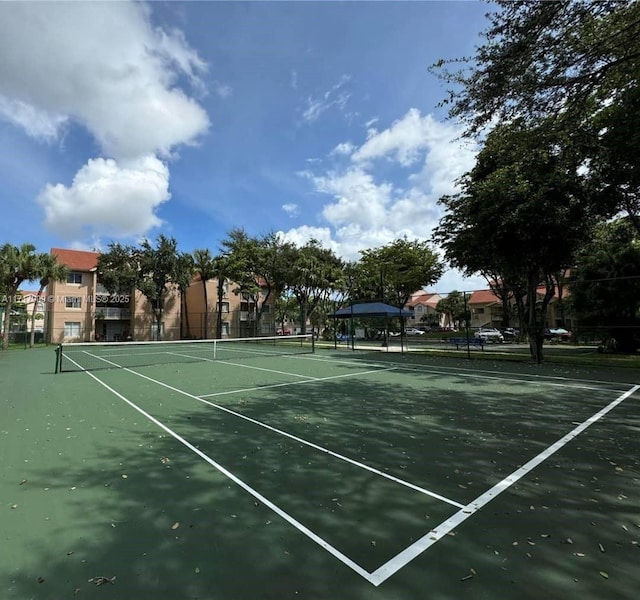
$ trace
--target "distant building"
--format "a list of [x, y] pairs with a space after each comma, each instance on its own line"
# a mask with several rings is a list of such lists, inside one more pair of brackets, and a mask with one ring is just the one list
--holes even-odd
[[[97, 270], [99, 253], [67, 249], [53, 248], [51, 252], [59, 262], [69, 268], [69, 276], [65, 282], [53, 282], [48, 286], [45, 297], [46, 327], [46, 339], [52, 343], [83, 341], [147, 341], [156, 339], [171, 340], [194, 338], [215, 337], [218, 305], [217, 280], [207, 281], [207, 312], [204, 307], [204, 289], [199, 277], [194, 277], [183, 299], [175, 287], [170, 289], [164, 304], [162, 321], [158, 330], [150, 303], [137, 289], [125, 294], [109, 294], [101, 282]], [[265, 305], [258, 329], [256, 315], [256, 299], [261, 306], [265, 293], [264, 288], [259, 298], [253, 299], [235, 293], [233, 283], [226, 281], [223, 286], [222, 311], [222, 337], [244, 337], [275, 334], [272, 303]], [[205, 328], [205, 312], [208, 320]]]
[[420, 326], [431, 323], [440, 326], [444, 326], [444, 316], [437, 313], [436, 308], [437, 304], [442, 298], [439, 294], [426, 292], [423, 289], [413, 293], [404, 308], [412, 310], [414, 315], [412, 318], [407, 318], [407, 326], [411, 327]]

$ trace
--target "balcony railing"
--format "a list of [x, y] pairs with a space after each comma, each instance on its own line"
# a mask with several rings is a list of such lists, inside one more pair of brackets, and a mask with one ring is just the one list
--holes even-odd
[[131, 313], [130, 309], [126, 308], [110, 307], [104, 307], [96, 311], [96, 319], [111, 320], [126, 320], [131, 318]]

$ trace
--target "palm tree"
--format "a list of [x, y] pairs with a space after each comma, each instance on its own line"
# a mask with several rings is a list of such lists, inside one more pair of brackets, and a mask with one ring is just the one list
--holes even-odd
[[5, 311], [3, 319], [4, 335], [2, 339], [2, 350], [8, 349], [12, 305], [15, 299], [19, 286], [25, 281], [37, 278], [37, 258], [35, 252], [36, 248], [33, 244], [25, 243], [19, 247], [8, 244], [4, 244], [0, 249], [0, 291], [5, 297]]
[[193, 251], [194, 263], [194, 272], [199, 275], [203, 286], [204, 308], [204, 338], [208, 340], [208, 307], [207, 282], [215, 277], [216, 273], [213, 259], [211, 253], [208, 249], [197, 249]]
[[180, 335], [183, 336], [182, 318], [184, 317], [184, 321], [186, 328], [186, 337], [191, 339], [191, 333], [189, 319], [189, 313], [187, 303], [187, 291], [192, 280], [194, 269], [194, 260], [192, 255], [187, 253], [181, 253], [178, 258], [177, 267], [177, 271], [175, 275], [175, 279], [181, 298], [180, 329]]
[[68, 267], [59, 263], [56, 256], [48, 253], [41, 253], [36, 256], [37, 265], [36, 266], [37, 274], [40, 278], [40, 285], [38, 293], [32, 309], [31, 320], [30, 347], [32, 348], [35, 343], [35, 325], [36, 311], [38, 306], [38, 302], [44, 289], [52, 282], [57, 281], [64, 281], [68, 278], [69, 271]]
[[216, 339], [222, 339], [222, 307], [224, 299], [224, 285], [229, 266], [229, 258], [225, 255], [218, 255], [213, 259], [214, 271], [214, 276], [217, 280], [217, 307], [216, 330]]

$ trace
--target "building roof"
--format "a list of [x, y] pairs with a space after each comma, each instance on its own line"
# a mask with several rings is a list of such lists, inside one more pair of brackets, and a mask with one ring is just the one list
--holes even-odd
[[97, 267], [99, 253], [95, 252], [56, 248], [51, 248], [51, 254], [55, 255], [61, 264], [65, 265], [71, 269], [79, 271], [89, 271]]
[[422, 292], [418, 293], [414, 293], [406, 304], [405, 306], [410, 307], [414, 307], [418, 305], [425, 305], [435, 307], [441, 299], [440, 295], [435, 293]]
[[469, 298], [468, 302], [476, 304], [477, 303], [488, 304], [493, 303], [497, 303], [501, 302], [499, 298], [495, 295], [493, 291], [489, 290], [478, 290], [473, 292]]

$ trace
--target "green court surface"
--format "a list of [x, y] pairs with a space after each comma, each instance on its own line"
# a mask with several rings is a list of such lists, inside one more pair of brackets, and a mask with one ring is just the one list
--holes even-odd
[[0, 532], [0, 598], [9, 600], [83, 598], [219, 600], [289, 599], [441, 599], [636, 598], [640, 587], [640, 373], [632, 370], [602, 370], [423, 357], [387, 353], [349, 353], [319, 350], [314, 354], [191, 362], [55, 374], [54, 350], [15, 350], [0, 355]]

